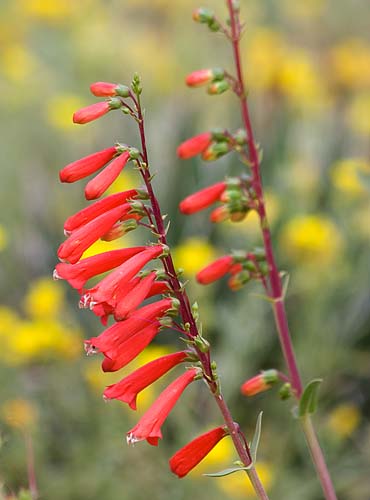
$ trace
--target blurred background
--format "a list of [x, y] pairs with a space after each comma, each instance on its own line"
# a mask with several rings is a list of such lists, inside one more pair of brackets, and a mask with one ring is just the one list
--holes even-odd
[[[63, 282], [51, 281], [65, 218], [84, 206], [82, 183], [60, 185], [57, 171], [70, 162], [111, 145], [117, 140], [138, 146], [136, 124], [116, 112], [84, 127], [71, 124], [74, 110], [96, 101], [87, 90], [91, 82], [102, 80], [129, 84], [135, 70], [142, 75], [150, 156], [153, 169], [159, 172], [154, 181], [163, 210], [172, 220], [169, 236], [178, 266], [184, 268], [191, 300], [198, 300], [206, 337], [212, 342], [226, 398], [247, 436], [252, 435], [259, 410], [264, 412], [258, 469], [272, 499], [317, 500], [322, 498], [298, 423], [291, 417], [292, 401], [281, 402], [276, 389], [247, 400], [239, 393], [240, 384], [263, 368], [284, 368], [268, 303], [256, 296], [262, 291], [255, 283], [234, 294], [223, 282], [203, 288], [194, 283], [194, 273], [213, 259], [233, 249], [249, 249], [260, 243], [256, 218], [251, 215], [242, 223], [210, 225], [207, 212], [186, 218], [178, 213], [177, 203], [188, 194], [241, 169], [235, 156], [206, 164], [197, 158], [179, 163], [175, 153], [178, 143], [213, 127], [239, 128], [240, 120], [236, 99], [230, 92], [218, 97], [184, 87], [184, 76], [195, 69], [218, 66], [233, 71], [229, 47], [222, 36], [192, 22], [191, 11], [200, 5], [194, 0], [0, 0], [1, 213], [0, 218], [0, 336], [2, 347], [0, 398], [0, 478], [3, 498], [27, 498], [27, 469], [33, 457], [40, 498], [58, 500], [139, 499], [185, 499], [195, 495], [199, 499], [254, 498], [245, 476], [237, 474], [218, 480], [201, 476], [229, 466], [236, 458], [229, 442], [225, 439], [189, 477], [180, 481], [170, 473], [167, 462], [172, 453], [199, 433], [221, 423], [217, 410], [200, 383], [188, 389], [164, 426], [164, 438], [158, 449], [142, 443], [128, 449], [124, 438], [139, 416], [115, 400], [106, 405], [101, 396], [105, 386], [120, 379], [123, 373], [101, 374], [99, 358], [85, 358], [82, 339], [102, 332], [102, 325], [88, 312], [78, 310], [78, 295]], [[242, 16], [246, 22], [242, 51], [256, 136], [264, 151], [262, 170], [278, 262], [290, 275], [286, 304], [298, 359], [305, 381], [322, 376], [319, 410], [314, 418], [340, 500], [368, 500], [370, 487], [370, 306], [370, 162], [370, 13], [367, 0], [241, 0]], [[161, 336], [128, 369], [172, 350], [177, 342], [171, 332]], [[148, 234], [138, 231], [109, 244], [95, 244], [89, 253], [146, 242]], [[172, 375], [143, 392], [137, 413], [141, 415]], [[111, 189], [120, 190], [137, 185], [135, 174], [129, 167]], [[226, 12], [222, 0], [206, 1], [222, 19]]]

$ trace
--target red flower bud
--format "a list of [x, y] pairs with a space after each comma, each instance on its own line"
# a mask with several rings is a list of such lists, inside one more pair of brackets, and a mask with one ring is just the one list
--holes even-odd
[[187, 356], [186, 352], [176, 352], [156, 359], [134, 371], [117, 383], [107, 387], [104, 392], [104, 397], [107, 399], [116, 399], [129, 404], [132, 409], [136, 411], [136, 399], [138, 394], [144, 389], [156, 381], [175, 366], [183, 362]]
[[74, 113], [73, 118], [73, 122], [77, 124], [85, 124], [99, 118], [109, 112], [112, 108], [109, 102], [103, 101], [88, 106], [80, 109]]
[[188, 474], [194, 467], [200, 463], [203, 458], [215, 447], [220, 440], [228, 434], [227, 430], [223, 427], [218, 427], [194, 439], [174, 454], [169, 461], [171, 471], [181, 478]]
[[103, 82], [96, 82], [90, 85], [90, 90], [92, 94], [98, 97], [109, 97], [116, 96], [116, 92], [117, 84], [113, 83]]
[[188, 215], [199, 211], [207, 207], [218, 200], [224, 191], [226, 187], [226, 182], [222, 181], [210, 186], [191, 195], [186, 198], [180, 203], [179, 207], [181, 212]]
[[211, 222], [216, 223], [222, 222], [226, 220], [230, 217], [230, 212], [227, 206], [223, 205], [218, 207], [211, 212], [210, 217]]
[[86, 177], [98, 170], [110, 161], [114, 157], [117, 152], [117, 147], [111, 147], [92, 154], [69, 164], [62, 169], [59, 174], [61, 182], [71, 183]]
[[211, 144], [212, 140], [212, 135], [209, 131], [204, 133], [200, 134], [189, 139], [182, 143], [177, 149], [177, 154], [179, 158], [183, 159], [187, 159], [197, 155], [201, 153]]
[[225, 80], [220, 80], [212, 83], [208, 86], [207, 90], [208, 94], [213, 95], [218, 95], [223, 93], [229, 89], [230, 88], [230, 84]]
[[197, 87], [205, 84], [211, 82], [214, 78], [213, 72], [212, 69], [202, 69], [193, 72], [187, 76], [185, 81], [188, 86], [193, 87]]
[[92, 200], [98, 198], [108, 189], [118, 176], [121, 172], [130, 158], [130, 154], [127, 152], [125, 152], [116, 158], [97, 175], [93, 179], [89, 181], [85, 188], [85, 198], [88, 200]]
[[136, 442], [146, 439], [149, 444], [157, 446], [159, 440], [162, 436], [161, 427], [168, 415], [187, 386], [194, 380], [198, 373], [198, 369], [190, 369], [174, 381], [164, 390], [153, 404], [134, 427], [127, 434], [127, 440], [128, 444], [133, 444]]
[[241, 387], [241, 391], [243, 395], [248, 396], [252, 396], [267, 390], [271, 388], [271, 386], [279, 380], [278, 371], [274, 369], [264, 371], [243, 383]]
[[227, 255], [219, 258], [197, 273], [196, 278], [199, 283], [204, 284], [209, 284], [217, 280], [225, 275], [230, 269], [234, 262], [233, 257], [229, 255]]

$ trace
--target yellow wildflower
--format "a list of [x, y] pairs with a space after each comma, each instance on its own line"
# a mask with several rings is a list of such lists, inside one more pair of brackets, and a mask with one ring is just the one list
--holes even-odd
[[333, 261], [341, 250], [342, 242], [341, 234], [333, 222], [325, 216], [313, 215], [298, 215], [287, 222], [281, 231], [280, 240], [280, 245], [285, 255], [295, 261], [299, 262], [303, 261], [307, 263], [319, 266], [323, 266]]
[[52, 318], [58, 316], [63, 304], [64, 296], [63, 288], [60, 283], [54, 281], [49, 277], [43, 277], [33, 282], [24, 300], [24, 306], [25, 310], [31, 318], [43, 319], [44, 318]]
[[[230, 475], [217, 478], [216, 483], [219, 488], [231, 498], [255, 498], [255, 492], [245, 472], [238, 472]], [[256, 470], [264, 487], [267, 491], [271, 488], [274, 476], [272, 467], [268, 462], [257, 462]]]
[[1, 224], [0, 227], [0, 251], [4, 250], [7, 246], [8, 241], [7, 240], [7, 235], [5, 229]]
[[131, 169], [125, 169], [122, 174], [118, 177], [110, 187], [107, 192], [108, 194], [112, 194], [123, 191], [137, 188], [142, 182], [140, 175], [135, 171]]
[[361, 414], [358, 407], [351, 403], [343, 403], [334, 409], [329, 416], [327, 423], [328, 428], [338, 437], [343, 439], [348, 437], [352, 435], [359, 425], [361, 418]]
[[76, 96], [72, 94], [61, 94], [53, 97], [47, 102], [46, 112], [49, 123], [59, 130], [66, 131], [73, 130], [74, 132], [78, 129], [73, 122], [72, 117], [74, 112], [78, 109], [84, 106], [83, 102]]
[[36, 422], [38, 416], [36, 407], [30, 401], [23, 399], [15, 399], [4, 402], [1, 408], [1, 414], [4, 421], [10, 426], [17, 429], [26, 430], [32, 428]]
[[205, 239], [197, 237], [193, 237], [186, 240], [174, 250], [174, 258], [176, 266], [183, 269], [187, 275], [194, 275], [203, 267], [216, 258], [216, 253], [213, 247]]
[[75, 2], [72, 0], [18, 0], [19, 4], [20, 11], [24, 14], [43, 20], [56, 21], [67, 18], [72, 12], [72, 9]]
[[332, 49], [330, 55], [330, 60], [333, 79], [339, 84], [352, 89], [368, 88], [370, 84], [370, 46], [360, 39], [353, 38], [343, 41]]
[[129, 236], [125, 235], [122, 240], [121, 238], [109, 242], [101, 240], [98, 240], [85, 251], [82, 258], [85, 258], [102, 253], [107, 251], [114, 250], [131, 246], [132, 242]]
[[5, 47], [0, 54], [1, 70], [7, 79], [15, 83], [22, 83], [29, 78], [30, 75], [35, 72], [36, 64], [35, 58], [26, 48], [26, 47], [19, 43], [14, 43]]
[[347, 118], [350, 125], [354, 131], [362, 135], [366, 136], [370, 136], [370, 92], [364, 92], [356, 95], [353, 99], [348, 110]]
[[368, 195], [369, 192], [361, 178], [361, 175], [368, 176], [370, 177], [370, 163], [362, 159], [351, 158], [340, 161], [334, 164], [331, 173], [332, 181], [336, 189], [337, 189], [342, 193], [353, 197], [357, 197], [365, 195]]

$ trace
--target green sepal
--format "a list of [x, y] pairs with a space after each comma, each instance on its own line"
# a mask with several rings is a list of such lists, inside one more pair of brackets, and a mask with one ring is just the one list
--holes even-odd
[[253, 465], [253, 463], [252, 462], [249, 466], [243, 467], [238, 467], [228, 468], [218, 472], [214, 473], [207, 473], [203, 474], [203, 476], [212, 477], [221, 477], [229, 475], [239, 471], [245, 471], [250, 469]]
[[322, 379], [317, 378], [310, 381], [306, 386], [304, 390], [300, 399], [298, 410], [298, 416], [302, 418], [315, 412], [317, 408], [318, 396], [318, 392], [321, 382], [322, 384]]

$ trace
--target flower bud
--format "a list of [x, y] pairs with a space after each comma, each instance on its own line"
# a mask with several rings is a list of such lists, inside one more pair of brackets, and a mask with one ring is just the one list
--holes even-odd
[[199, 283], [204, 284], [209, 284], [219, 279], [229, 272], [230, 268], [233, 264], [233, 257], [229, 255], [226, 255], [217, 259], [197, 273], [196, 278]]
[[278, 372], [274, 369], [263, 371], [254, 377], [246, 381], [241, 387], [241, 391], [243, 395], [248, 396], [252, 396], [261, 392], [263, 392], [271, 388], [271, 386], [279, 380]]
[[221, 181], [197, 192], [189, 196], [182, 201], [179, 206], [181, 212], [188, 215], [195, 213], [209, 206], [218, 200], [223, 192], [226, 186], [225, 182]]
[[202, 155], [202, 159], [205, 161], [213, 161], [228, 153], [230, 151], [228, 142], [220, 142], [212, 144], [203, 151]]
[[245, 145], [247, 141], [247, 135], [245, 130], [243, 129], [238, 129], [233, 135], [233, 137], [235, 141], [238, 145]]
[[216, 80], [222, 80], [224, 76], [224, 70], [220, 68], [215, 68], [211, 69], [203, 69], [195, 71], [191, 73], [186, 77], [185, 81], [188, 86], [193, 87], [197, 87]]
[[138, 226], [137, 221], [132, 219], [117, 223], [115, 226], [101, 237], [101, 240], [109, 242], [119, 238], [124, 235], [131, 231], [135, 230]]
[[220, 81], [215, 81], [208, 86], [207, 90], [208, 94], [213, 95], [218, 95], [223, 93], [229, 89], [230, 87], [229, 83], [225, 80], [218, 80]]
[[204, 23], [208, 24], [209, 23], [214, 19], [214, 12], [209, 9], [200, 7], [193, 11], [192, 17], [195, 22]]
[[[111, 97], [119, 95], [122, 97], [128, 97], [129, 93], [128, 87], [122, 85], [118, 85], [114, 83], [102, 82], [96, 82], [90, 85], [90, 90], [92, 94], [98, 97]], [[128, 93], [123, 90], [127, 89]], [[122, 91], [125, 95], [122, 95]]]
[[104, 102], [99, 102], [86, 107], [79, 110], [74, 113], [73, 118], [73, 122], [77, 124], [85, 124], [90, 122], [102, 116], [107, 113], [112, 109], [109, 102], [103, 101]]
[[177, 154], [179, 158], [184, 159], [188, 159], [201, 153], [210, 145], [212, 140], [212, 136], [210, 132], [206, 132], [190, 138], [182, 143], [177, 149]]
[[230, 211], [226, 205], [221, 205], [223, 206], [218, 207], [211, 212], [210, 217], [210, 221], [214, 223], [218, 223], [223, 222], [229, 219], [230, 215]]
[[242, 270], [241, 272], [235, 274], [228, 280], [228, 284], [229, 288], [233, 291], [237, 291], [241, 289], [248, 281], [250, 281], [251, 277], [250, 273], [246, 270]]

